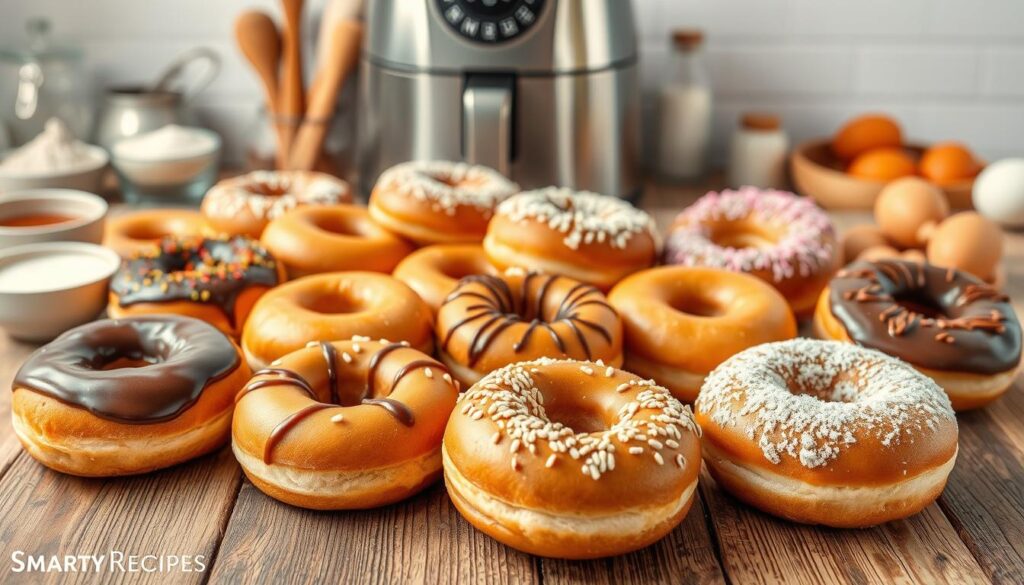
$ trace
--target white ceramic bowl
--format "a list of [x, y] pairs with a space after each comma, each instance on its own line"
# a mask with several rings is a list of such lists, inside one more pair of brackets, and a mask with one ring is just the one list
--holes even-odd
[[[52, 188], [59, 189], [73, 189], [91, 192], [101, 191], [103, 174], [109, 162], [109, 155], [102, 147], [91, 145], [85, 145], [93, 162], [69, 172], [49, 173], [17, 173], [0, 170], [0, 193], [19, 190]], [[11, 152], [7, 151], [0, 155], [0, 159], [4, 158]]]
[[0, 196], [0, 224], [6, 219], [35, 214], [53, 214], [74, 216], [76, 218], [65, 222], [31, 227], [8, 227], [0, 226], [0, 248], [32, 243], [59, 241], [74, 241], [98, 244], [102, 241], [105, 218], [109, 206], [102, 198], [87, 192], [65, 189], [35, 189], [8, 193]]
[[74, 242], [49, 242], [13, 247], [0, 251], [0, 326], [13, 338], [29, 341], [42, 342], [50, 340], [71, 328], [89, 322], [98, 316], [107, 305], [109, 281], [122, 262], [119, 256], [110, 250], [94, 244]]
[[198, 128], [190, 128], [190, 130], [206, 134], [210, 139], [211, 147], [208, 151], [193, 155], [161, 158], [135, 157], [120, 144], [115, 145], [113, 149], [112, 162], [121, 182], [121, 186], [127, 200], [187, 200], [201, 198], [216, 180], [221, 148], [221, 140], [218, 134], [210, 130]]

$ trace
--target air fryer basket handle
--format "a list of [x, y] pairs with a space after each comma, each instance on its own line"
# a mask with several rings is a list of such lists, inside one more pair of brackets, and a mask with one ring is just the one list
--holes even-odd
[[510, 75], [478, 75], [472, 74], [467, 76], [463, 92], [463, 111], [462, 140], [463, 158], [468, 163], [491, 167], [506, 176], [510, 176], [513, 153], [513, 123], [515, 78]]

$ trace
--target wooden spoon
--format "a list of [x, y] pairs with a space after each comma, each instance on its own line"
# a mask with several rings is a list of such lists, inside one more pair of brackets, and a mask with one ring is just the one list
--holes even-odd
[[279, 113], [278, 74], [281, 52], [281, 38], [276, 25], [270, 16], [259, 10], [247, 10], [240, 14], [235, 23], [235, 35], [238, 46], [263, 83], [268, 111], [277, 135], [277, 167], [282, 168], [287, 160], [283, 151], [286, 127], [278, 122], [277, 117]]
[[304, 121], [298, 132], [290, 154], [290, 168], [298, 170], [312, 170], [318, 158], [340, 91], [349, 75], [355, 70], [358, 64], [363, 31], [363, 24], [354, 20], [341, 20], [333, 28], [328, 49], [321, 57], [321, 62], [310, 93], [309, 104]]
[[288, 128], [285, 133], [284, 160], [289, 160], [294, 133], [303, 114], [305, 106], [304, 99], [302, 58], [301, 49], [301, 25], [303, 0], [282, 0], [285, 22], [283, 34], [283, 66], [279, 89], [280, 113], [285, 119]]

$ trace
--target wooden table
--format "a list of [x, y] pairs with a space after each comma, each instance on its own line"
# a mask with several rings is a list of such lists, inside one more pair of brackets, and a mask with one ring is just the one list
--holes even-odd
[[[865, 530], [834, 530], [791, 524], [750, 509], [719, 490], [706, 474], [701, 478], [700, 497], [682, 524], [660, 543], [626, 556], [590, 562], [570, 562], [537, 558], [509, 549], [470, 527], [450, 504], [441, 484], [403, 503], [372, 511], [325, 513], [292, 508], [263, 495], [244, 478], [229, 449], [174, 468], [138, 477], [119, 479], [83, 479], [51, 472], [23, 452], [10, 427], [9, 393], [0, 394], [0, 582], [171, 582], [175, 583], [368, 582], [624, 583], [628, 582], [699, 583], [840, 582], [859, 583], [1024, 583], [1024, 387], [1020, 378], [1015, 389], [989, 408], [960, 416], [960, 457], [940, 500], [912, 518]], [[125, 574], [11, 574], [13, 551], [37, 555], [104, 554], [112, 550], [133, 554], [203, 555], [205, 572]], [[665, 226], [677, 210], [704, 190], [651, 187], [642, 203]], [[1008, 234], [1008, 287], [1018, 313], [1024, 316], [1024, 234]], [[8, 385], [20, 363], [33, 348], [0, 336], [0, 383]], [[834, 217], [841, 228], [867, 219], [867, 214], [844, 214]]]

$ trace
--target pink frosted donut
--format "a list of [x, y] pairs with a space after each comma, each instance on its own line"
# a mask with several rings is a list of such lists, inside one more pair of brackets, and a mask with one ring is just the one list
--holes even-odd
[[738, 190], [710, 192], [679, 214], [670, 229], [666, 242], [665, 263], [670, 264], [712, 267], [751, 274], [771, 284], [785, 296], [798, 317], [812, 314], [817, 298], [838, 266], [837, 247], [834, 228], [828, 216], [810, 200], [788, 192], [744, 187]]

